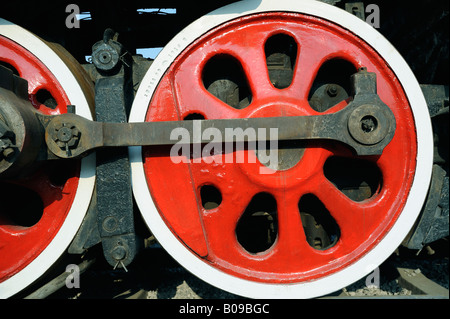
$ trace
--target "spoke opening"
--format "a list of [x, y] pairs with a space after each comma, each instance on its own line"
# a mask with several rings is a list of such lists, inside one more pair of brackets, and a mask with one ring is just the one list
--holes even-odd
[[238, 242], [248, 252], [252, 254], [262, 253], [272, 247], [276, 240], [278, 231], [277, 204], [275, 199], [270, 193], [258, 193], [253, 197], [239, 220], [235, 230]]
[[228, 105], [236, 109], [243, 109], [250, 105], [252, 99], [252, 95], [245, 73], [241, 64], [237, 59], [227, 54], [218, 54], [211, 58], [206, 64], [203, 70], [202, 75], [203, 84], [207, 91]]
[[382, 173], [376, 164], [370, 161], [356, 158], [347, 158], [334, 156], [327, 159], [324, 165], [324, 174], [327, 179], [345, 195], [353, 201], [360, 202], [370, 198], [379, 193], [382, 186]]
[[350, 76], [356, 72], [357, 68], [350, 62], [346, 60], [338, 58], [334, 58], [325, 62], [320, 68], [316, 76], [308, 96], [308, 100], [310, 105], [315, 111], [324, 112], [339, 103], [347, 99], [351, 94], [351, 89]]
[[38, 223], [42, 217], [44, 212], [44, 205], [42, 200], [38, 194], [28, 188], [14, 184], [10, 184], [3, 181], [0, 185], [0, 193], [2, 196], [2, 205], [0, 215], [0, 226], [8, 226], [31, 227]]
[[337, 242], [340, 236], [340, 229], [336, 222], [324, 205], [314, 194], [307, 194], [302, 196], [298, 204], [298, 206], [300, 213], [303, 227], [308, 244], [313, 248], [317, 250], [325, 250], [334, 246]]
[[58, 104], [56, 100], [52, 95], [50, 92], [45, 89], [41, 89], [35, 94], [35, 98], [37, 102], [53, 110], [57, 108]]
[[272, 36], [265, 42], [265, 50], [266, 62], [268, 70], [269, 78], [273, 86], [278, 89], [283, 89], [289, 87], [292, 82], [297, 56], [297, 43], [290, 35], [280, 33]]

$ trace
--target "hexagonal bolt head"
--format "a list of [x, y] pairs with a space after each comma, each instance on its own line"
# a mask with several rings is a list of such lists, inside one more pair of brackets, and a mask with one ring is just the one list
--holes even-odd
[[331, 84], [326, 87], [326, 91], [328, 95], [328, 96], [332, 97], [336, 97], [338, 93], [338, 89], [336, 85], [332, 84]]
[[63, 123], [60, 127], [56, 127], [51, 137], [61, 149], [65, 149], [67, 147], [72, 148], [76, 148], [80, 137], [81, 133], [76, 127], [76, 126], [70, 123]]

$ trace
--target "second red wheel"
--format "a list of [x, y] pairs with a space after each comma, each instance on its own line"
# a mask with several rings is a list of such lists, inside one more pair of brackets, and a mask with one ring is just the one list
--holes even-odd
[[135, 195], [144, 219], [163, 247], [185, 267], [201, 278], [221, 288], [244, 296], [259, 297], [313, 297], [331, 292], [355, 281], [381, 263], [401, 242], [414, 222], [426, 192], [429, 176], [431, 166], [426, 144], [431, 138], [428, 118], [421, 122], [420, 114], [427, 114], [427, 109], [422, 96], [414, 100], [419, 85], [408, 78], [411, 73], [396, 53], [389, 51], [389, 44], [361, 21], [350, 15], [343, 22], [340, 10], [315, 1], [282, 1], [278, 5], [266, 0], [254, 9], [251, 1], [239, 5], [252, 8], [240, 13], [225, 15], [240, 7], [235, 4], [204, 17], [187, 28], [167, 46], [151, 67], [142, 84], [132, 110], [132, 121], [181, 121], [207, 119], [322, 115], [336, 112], [346, 107], [352, 99], [350, 76], [363, 67], [377, 75], [377, 93], [394, 113], [397, 125], [394, 137], [380, 156], [357, 157], [343, 145], [323, 142], [280, 143], [275, 166], [261, 161], [260, 155], [250, 150], [235, 150], [231, 162], [226, 151], [218, 151], [200, 159], [191, 154], [187, 161], [169, 156], [167, 149], [132, 148]]

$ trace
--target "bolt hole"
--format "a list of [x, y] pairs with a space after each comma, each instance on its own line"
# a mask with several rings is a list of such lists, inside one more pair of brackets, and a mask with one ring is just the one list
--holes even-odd
[[200, 195], [202, 203], [202, 205], [206, 210], [210, 210], [216, 208], [221, 204], [222, 200], [222, 196], [220, 191], [215, 186], [211, 185], [205, 185], [201, 187], [200, 191]]
[[370, 115], [366, 115], [368, 116], [364, 116], [361, 120], [361, 128], [365, 133], [369, 133], [372, 132], [377, 129], [378, 125], [378, 121], [377, 120], [374, 116]]

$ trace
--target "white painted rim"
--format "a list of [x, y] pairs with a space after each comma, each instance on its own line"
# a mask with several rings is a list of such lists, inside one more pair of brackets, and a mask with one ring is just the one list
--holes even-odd
[[[28, 286], [41, 276], [60, 258], [72, 241], [76, 234], [81, 224], [89, 206], [93, 191], [95, 182], [95, 155], [90, 155], [82, 160], [79, 183], [73, 203], [65, 221], [54, 238], [41, 254], [22, 270], [10, 278], [0, 284], [0, 298], [7, 298], [19, 292]], [[88, 103], [81, 88], [73, 74], [56, 53], [37, 37], [26, 30], [14, 24], [0, 18], [0, 34], [14, 41], [25, 48], [40, 60], [53, 74], [58, 80], [69, 99], [72, 104], [76, 105], [76, 113], [88, 119], [92, 120], [91, 114]]]
[[418, 148], [416, 170], [411, 190], [403, 211], [389, 233], [369, 252], [359, 260], [346, 268], [326, 277], [312, 281], [295, 284], [270, 284], [250, 281], [232, 276], [214, 268], [194, 255], [174, 236], [161, 217], [153, 202], [146, 180], [143, 167], [141, 147], [130, 147], [130, 153], [134, 194], [139, 208], [146, 223], [159, 242], [173, 258], [189, 271], [206, 282], [229, 292], [251, 298], [312, 298], [331, 293], [349, 285], [370, 273], [391, 255], [404, 239], [412, 227], [423, 205], [431, 178], [433, 147], [433, 141], [431, 123], [426, 102], [416, 78], [405, 61], [392, 45], [370, 25], [343, 10], [315, 0], [250, 0], [239, 2], [226, 6], [198, 19], [173, 38], [161, 52], [151, 66], [144, 78], [137, 93], [131, 112], [130, 122], [144, 122], [151, 97], [164, 73], [179, 53], [195, 40], [213, 28], [230, 20], [250, 14], [273, 11], [296, 12], [319, 17], [331, 21], [356, 34], [370, 45], [385, 59], [399, 79], [411, 104], [417, 130]]

